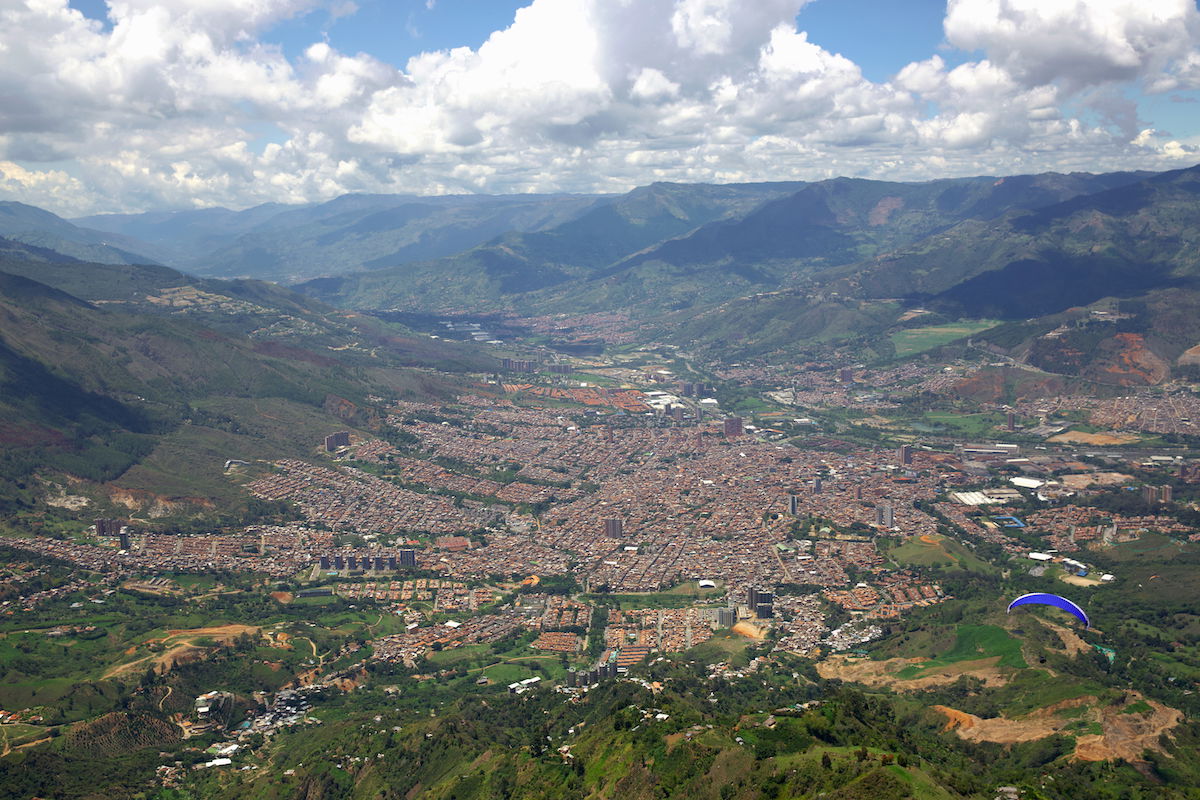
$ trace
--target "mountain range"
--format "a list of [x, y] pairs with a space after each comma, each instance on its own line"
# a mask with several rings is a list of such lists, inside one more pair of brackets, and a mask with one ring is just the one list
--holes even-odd
[[[1167, 368], [1151, 370], [1155, 383], [1173, 373], [1185, 353], [1200, 342], [1185, 315], [1165, 312], [1191, 306], [1197, 261], [1200, 167], [1163, 173], [1059, 174], [964, 178], [908, 183], [841, 178], [811, 183], [700, 185], [659, 183], [608, 196], [433, 197], [349, 195], [321, 204], [89, 217], [72, 223], [28, 206], [5, 204], [11, 239], [62, 254], [84, 253], [92, 261], [169, 263], [197, 275], [242, 278], [239, 291], [267, 291], [246, 279], [293, 281], [298, 292], [324, 305], [370, 312], [569, 314], [620, 310], [654, 339], [741, 358], [788, 352], [820, 342], [855, 342], [879, 358], [891, 357], [888, 340], [897, 329], [957, 320], [1044, 321], [1021, 328], [1027, 338], [1014, 342], [1012, 325], [992, 347], [1026, 360], [1062, 367], [1071, 360], [1046, 355], [1048, 347], [1034, 342], [1055, 328], [1056, 315], [1113, 298], [1157, 309], [1164, 324], [1142, 314], [1122, 314], [1119, 333], [1135, 333]], [[156, 274], [142, 266], [128, 275]]]

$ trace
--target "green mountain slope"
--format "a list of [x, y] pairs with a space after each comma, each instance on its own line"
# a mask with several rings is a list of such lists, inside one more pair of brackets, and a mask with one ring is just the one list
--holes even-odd
[[301, 291], [340, 305], [364, 308], [416, 307], [435, 310], [453, 308], [502, 308], [511, 303], [532, 307], [538, 305], [539, 295], [522, 296], [552, 287], [576, 287], [581, 280], [614, 262], [671, 237], [682, 235], [713, 220], [744, 214], [765, 201], [795, 190], [800, 184], [739, 184], [724, 186], [670, 184], [663, 183], [637, 189], [619, 198], [599, 202], [579, 217], [547, 229], [530, 233], [509, 232], [486, 244], [450, 258], [311, 281], [299, 287]]
[[216, 209], [140, 215], [103, 215], [79, 220], [104, 230], [146, 238], [168, 255], [169, 263], [199, 275], [219, 277], [244, 277], [291, 282], [355, 270], [372, 269], [455, 254], [510, 231], [535, 231], [570, 220], [604, 199], [591, 196], [562, 195], [456, 196], [346, 195], [324, 203], [302, 206], [265, 205], [238, 212]]
[[[301, 296], [268, 284], [211, 281], [178, 285], [189, 277], [161, 268], [73, 263], [7, 261], [2, 267], [36, 274], [88, 296], [86, 300], [23, 275], [0, 271], [0, 409], [5, 445], [0, 453], [0, 495], [28, 505], [36, 491], [32, 476], [65, 473], [95, 483], [206, 502], [237, 498], [236, 488], [221, 477], [225, 459], [270, 458], [308, 453], [330, 429], [370, 425], [379, 412], [368, 397], [428, 397], [451, 391], [456, 379], [444, 371], [489, 369], [494, 363], [467, 345], [433, 341], [375, 320], [328, 313]], [[444, 373], [408, 370], [434, 365]]]
[[35, 247], [46, 248], [71, 257], [103, 263], [125, 264], [138, 263], [153, 263], [159, 259], [157, 248], [128, 236], [108, 233], [77, 226], [47, 211], [18, 202], [0, 201], [0, 235]]
[[309, 282], [300, 289], [336, 304], [367, 308], [415, 307], [427, 309], [514, 307], [535, 311], [573, 311], [640, 308], [648, 313], [728, 300], [739, 295], [797, 286], [817, 271], [853, 263], [911, 244], [968, 219], [989, 220], [1014, 208], [1026, 209], [1133, 182], [1144, 176], [1135, 172], [1098, 176], [1078, 174], [959, 179], [916, 184], [840, 179], [805, 185], [785, 184], [715, 187], [654, 184], [546, 232], [506, 236], [454, 258]]
[[1013, 318], [1039, 316], [1108, 296], [1128, 296], [1196, 277], [1200, 269], [1197, 245], [1200, 241], [1200, 167], [1160, 174], [1128, 186], [1079, 197], [1030, 212], [1012, 212], [992, 222], [968, 221], [903, 251], [856, 269], [836, 286], [873, 297], [914, 296], [969, 315]]
[[[789, 280], [796, 288], [748, 294], [760, 285], [737, 284], [747, 296], [665, 316], [660, 336], [690, 347], [724, 352], [733, 357], [781, 352], [826, 341], [855, 342], [870, 357], [889, 357], [888, 337], [902, 328], [963, 319], [1035, 320], [1024, 327], [1009, 325], [979, 337], [1000, 351], [1055, 372], [1126, 386], [1161, 382], [1194, 359], [1184, 352], [1200, 343], [1200, 328], [1192, 321], [1200, 266], [1200, 167], [1154, 175], [1031, 210], [1011, 208], [992, 218], [971, 218], [867, 260], [794, 274]], [[958, 206], [973, 213], [985, 206], [993, 215], [1014, 199], [1009, 179], [987, 188], [967, 182], [953, 187]], [[698, 287], [716, 283], [717, 268], [673, 267], [687, 276], [659, 293], [678, 291], [686, 278]], [[1081, 309], [1105, 298], [1138, 299], [1132, 311], [1115, 316], [1098, 307], [1059, 317], [1070, 308]], [[1045, 198], [1047, 184], [1064, 193], [1081, 187], [1075, 176], [1035, 176], [1043, 189], [1032, 196]], [[822, 197], [820, 210], [804, 218], [833, 220], [850, 213]], [[795, 198], [769, 204], [732, 227], [767, 212], [778, 213]], [[906, 311], [920, 307], [935, 312], [901, 324]], [[1127, 180], [1130, 175], [1104, 176], [1099, 185]], [[864, 185], [857, 190], [877, 196], [880, 187]], [[866, 233], [850, 228], [847, 237], [861, 239]], [[983, 200], [963, 194], [966, 188], [982, 193]], [[996, 203], [989, 193], [1002, 190], [1007, 194]], [[783, 245], [776, 243], [759, 247], [762, 253]], [[654, 289], [644, 283], [637, 289], [645, 295]], [[630, 281], [630, 271], [612, 281]], [[871, 235], [896, 237], [896, 230]], [[1072, 331], [1054, 331], [1066, 323]]]

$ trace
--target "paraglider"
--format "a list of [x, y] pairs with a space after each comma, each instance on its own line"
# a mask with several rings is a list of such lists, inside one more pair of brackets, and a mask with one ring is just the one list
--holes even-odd
[[1073, 602], [1061, 596], [1047, 593], [1030, 593], [1021, 596], [1012, 601], [1007, 608], [1009, 613], [1016, 607], [1029, 604], [1054, 606], [1066, 611], [1074, 616], [1082, 622], [1086, 628], [1090, 628], [1090, 621], [1082, 608]]

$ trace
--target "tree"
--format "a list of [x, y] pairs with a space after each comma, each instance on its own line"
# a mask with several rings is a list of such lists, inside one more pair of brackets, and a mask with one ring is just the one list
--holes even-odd
[[822, 769], [829, 770], [832, 768], [832, 761], [828, 752], [822, 754], [821, 762]]

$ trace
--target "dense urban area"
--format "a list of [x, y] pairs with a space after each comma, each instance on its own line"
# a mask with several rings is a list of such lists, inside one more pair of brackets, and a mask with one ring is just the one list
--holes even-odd
[[[718, 735], [666, 697], [681, 670], [714, 710], [753, 685], [728, 737], [757, 760], [812, 739], [798, 730], [771, 746], [772, 730], [831, 705], [865, 702], [835, 685], [931, 694], [932, 735], [1011, 748], [1053, 741], [1049, 760], [1068, 765], [1118, 763], [1146, 775], [1179, 744], [1172, 733], [1192, 704], [1190, 646], [1175, 642], [1162, 662], [1167, 694], [1145, 675], [1119, 697], [1063, 672], [1060, 661], [1085, 661], [1087, 676], [1158, 640], [1121, 641], [1141, 630], [1083, 629], [1063, 617], [1002, 613], [1009, 586], [1066, 593], [1093, 609], [1111, 609], [1152, 580], [1137, 554], [1169, 559], [1200, 538], [1194, 523], [1200, 465], [1185, 443], [1163, 439], [1189, 428], [1194, 398], [1182, 384], [1102, 400], [1065, 396], [1015, 403], [966, 401], [960, 389], [992, 366], [966, 356], [879, 368], [818, 360], [785, 368], [747, 363], [702, 367], [674, 347], [626, 345], [617, 358], [571, 357], [516, 342], [496, 372], [476, 374], [470, 387], [441, 402], [376, 398], [385, 410], [369, 426], [332, 430], [310, 442], [308, 457], [225, 463], [226, 480], [283, 515], [274, 521], [183, 530], [132, 514], [89, 517], [89, 502], [61, 487], [54, 531], [5, 537], [3, 645], [11, 653], [4, 679], [4, 754], [43, 749], [62, 736], [108, 754], [156, 742], [158, 798], [261, 791], [261, 775], [299, 795], [330, 797], [369, 760], [417, 758], [405, 749], [355, 755], [339, 738], [300, 759], [318, 729], [353, 719], [352, 708], [380, 709], [360, 725], [383, 735], [406, 707], [434, 715], [448, 702], [566, 704], [640, 697], [621, 715], [673, 746]], [[586, 725], [551, 730], [528, 754], [572, 770]], [[973, 700], [983, 688], [1022, 685], [1048, 675], [1045, 705], [1020, 693], [1024, 715]], [[862, 741], [843, 770], [910, 758]], [[1029, 787], [963, 785], [962, 793], [1016, 797]], [[832, 739], [818, 759], [844, 758]], [[471, 332], [480, 324], [445, 322]]]

